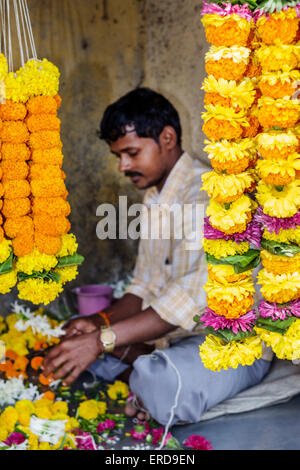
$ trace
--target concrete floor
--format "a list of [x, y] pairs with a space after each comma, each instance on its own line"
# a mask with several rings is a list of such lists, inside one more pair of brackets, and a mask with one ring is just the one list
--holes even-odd
[[189, 434], [198, 434], [203, 436], [211, 442], [214, 450], [300, 450], [300, 395], [297, 395], [288, 402], [244, 413], [229, 415], [198, 423], [189, 425], [173, 427], [172, 432], [176, 438], [180, 441], [184, 440]]

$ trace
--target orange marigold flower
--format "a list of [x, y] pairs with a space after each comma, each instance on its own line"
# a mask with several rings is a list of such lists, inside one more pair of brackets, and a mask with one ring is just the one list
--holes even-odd
[[15, 370], [20, 371], [26, 371], [27, 366], [29, 362], [29, 360], [24, 356], [18, 356], [15, 361], [13, 366]]
[[34, 197], [57, 197], [61, 196], [65, 193], [66, 189], [63, 179], [59, 178], [50, 178], [47, 180], [31, 180], [31, 187], [32, 193]]
[[10, 238], [15, 238], [19, 235], [23, 235], [27, 238], [32, 238], [34, 233], [34, 227], [32, 218], [29, 216], [22, 216], [18, 217], [7, 218], [4, 224], [5, 235]]
[[58, 107], [57, 103], [57, 99], [51, 96], [38, 96], [32, 98], [27, 101], [26, 105], [27, 109], [30, 114], [56, 114], [57, 112]]
[[244, 138], [248, 138], [255, 137], [257, 134], [259, 130], [260, 125], [259, 121], [257, 117], [253, 115], [250, 115], [248, 119], [249, 125], [250, 126], [243, 126], [242, 129], [243, 129], [242, 133], [242, 137]]
[[48, 165], [39, 163], [35, 163], [30, 165], [30, 174], [29, 176], [31, 180], [54, 178], [60, 178], [64, 179], [65, 177], [65, 173], [61, 170], [59, 165]]
[[247, 296], [246, 294], [242, 300], [237, 299], [233, 303], [223, 299], [218, 299], [214, 297], [207, 297], [207, 304], [210, 309], [214, 311], [217, 315], [221, 315], [227, 318], [239, 318], [250, 310], [253, 304], [254, 300], [253, 295], [249, 293]]
[[27, 112], [26, 106], [22, 103], [20, 103], [14, 102], [10, 100], [6, 100], [6, 102], [1, 104], [0, 105], [0, 116], [2, 120], [7, 121], [15, 120], [19, 120], [21, 121], [25, 119]]
[[234, 139], [238, 139], [242, 134], [242, 129], [241, 125], [233, 125], [230, 121], [213, 118], [211, 118], [203, 125], [202, 129], [204, 133], [209, 139], [214, 140], [226, 139], [229, 140]]
[[33, 114], [35, 115], [31, 115], [26, 119], [26, 123], [28, 128], [30, 132], [36, 132], [44, 130], [56, 131], [60, 131], [60, 125], [61, 121], [60, 120], [56, 115], [52, 114]]
[[262, 80], [264, 81], [260, 81], [259, 86], [261, 91], [264, 96], [268, 96], [277, 99], [283, 98], [287, 96], [292, 96], [295, 92], [295, 87], [293, 87], [293, 83], [292, 81], [288, 82], [283, 82], [280, 80], [276, 80], [275, 84], [271, 84], [267, 81]]
[[211, 158], [211, 164], [214, 169], [219, 172], [226, 171], [227, 174], [236, 174], [241, 173], [246, 170], [249, 166], [250, 162], [249, 158], [245, 156], [244, 158], [237, 160], [229, 161], [231, 160], [225, 161], [220, 161], [216, 158]]
[[30, 185], [28, 181], [26, 180], [8, 180], [3, 182], [4, 193], [4, 197], [8, 199], [22, 198], [27, 197], [30, 195]]
[[24, 143], [17, 144], [7, 143], [3, 143], [1, 148], [1, 152], [2, 160], [23, 161], [29, 160], [30, 158], [31, 153], [29, 147]]
[[31, 253], [34, 249], [34, 239], [33, 235], [25, 234], [21, 234], [12, 240], [13, 249], [14, 253], [17, 257], [21, 257]]
[[31, 210], [31, 206], [30, 199], [28, 198], [17, 198], [15, 199], [5, 199], [3, 205], [2, 214], [7, 218], [14, 218], [23, 216], [27, 215], [30, 211]]
[[49, 390], [43, 394], [42, 399], [46, 399], [52, 401], [56, 400], [55, 399], [55, 394], [51, 391]]
[[42, 340], [36, 340], [33, 348], [35, 351], [47, 348], [48, 347], [47, 343], [46, 343]]
[[277, 44], [289, 44], [293, 43], [296, 38], [297, 33], [299, 25], [298, 17], [292, 18], [274, 18], [271, 13], [268, 20], [261, 23], [258, 20], [257, 26], [258, 32], [261, 37], [263, 42], [268, 45]]
[[35, 243], [38, 250], [42, 253], [48, 254], [49, 255], [53, 255], [57, 254], [60, 250], [62, 245], [62, 242], [61, 237], [48, 236], [38, 232], [36, 232], [35, 235]]
[[262, 158], [266, 160], [275, 160], [286, 159], [293, 153], [297, 151], [298, 147], [297, 145], [288, 145], [288, 144], [281, 148], [276, 147], [278, 146], [268, 147], [259, 146], [259, 152]]
[[16, 144], [24, 143], [28, 141], [29, 137], [29, 133], [27, 127], [25, 123], [21, 121], [3, 121], [3, 125], [0, 134], [2, 141], [5, 142]]
[[37, 197], [33, 199], [32, 211], [34, 215], [42, 215], [47, 214], [50, 216], [68, 216], [71, 210], [70, 204], [61, 197], [47, 198], [37, 198]]
[[54, 148], [33, 150], [32, 155], [32, 161], [35, 163], [41, 163], [45, 165], [59, 165], [61, 168], [63, 161], [63, 155], [60, 147], [55, 147]]
[[18, 356], [16, 352], [12, 350], [7, 350], [5, 353], [6, 358], [10, 359], [14, 361]]
[[223, 58], [217, 61], [212, 61], [210, 60], [206, 62], [205, 67], [206, 71], [208, 75], [213, 75], [216, 79], [223, 78], [226, 80], [239, 80], [243, 78], [247, 69], [247, 64], [243, 62], [236, 63], [231, 59], [227, 59]]
[[56, 94], [54, 97], [54, 98], [56, 101], [57, 105], [57, 109], [59, 109], [61, 105], [62, 99], [59, 94]]
[[53, 383], [54, 378], [53, 374], [50, 374], [50, 375], [46, 377], [41, 373], [39, 376], [39, 380], [42, 385], [46, 385], [46, 386], [51, 384], [52, 381]]
[[265, 104], [260, 107], [258, 114], [258, 119], [262, 127], [267, 128], [271, 128], [275, 126], [286, 128], [294, 127], [298, 121], [299, 117], [299, 111], [298, 107], [293, 108], [287, 107], [282, 106], [282, 107], [270, 105]]
[[55, 217], [51, 217], [48, 215], [38, 215], [33, 217], [36, 232], [39, 232], [43, 234], [55, 237], [67, 233], [70, 229], [70, 223], [66, 217], [61, 216]]
[[19, 161], [5, 160], [1, 162], [1, 168], [3, 172], [3, 180], [17, 180], [26, 179], [29, 171], [29, 169], [28, 164], [23, 161]]
[[31, 362], [31, 366], [34, 370], [38, 370], [40, 369], [43, 362], [44, 358], [43, 356], [37, 356], [33, 358], [32, 358]]
[[[224, 107], [233, 107], [231, 98], [222, 96], [218, 93], [214, 92], [210, 92], [205, 94], [204, 100], [204, 104], [207, 105], [211, 105], [209, 104], [215, 105], [213, 106], [218, 105]], [[236, 112], [240, 112], [240, 108], [238, 105], [234, 108]]]
[[255, 78], [260, 76], [262, 72], [262, 70], [260, 64], [256, 58], [255, 57], [251, 57], [249, 61], [249, 63], [245, 72], [245, 76], [249, 77], [250, 78]]
[[4, 194], [4, 187], [2, 183], [0, 183], [0, 196], [1, 198]]
[[62, 148], [62, 144], [60, 136], [60, 133], [57, 131], [43, 130], [41, 131], [35, 132], [31, 134], [30, 133], [29, 141], [29, 145], [33, 150], [40, 149], [49, 149], [55, 147]]

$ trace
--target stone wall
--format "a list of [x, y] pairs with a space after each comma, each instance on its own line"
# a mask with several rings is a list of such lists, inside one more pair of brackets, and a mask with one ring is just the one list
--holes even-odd
[[[39, 58], [45, 57], [57, 65], [61, 71], [60, 94], [63, 100], [60, 112], [64, 157], [64, 168], [72, 211], [70, 217], [72, 232], [76, 234], [79, 244], [79, 251], [85, 258], [85, 263], [81, 266], [80, 274], [70, 287], [92, 283], [112, 282], [123, 276], [133, 268], [137, 244], [130, 240], [97, 240], [96, 226], [99, 219], [96, 215], [97, 206], [105, 201], [117, 205], [119, 196], [127, 194], [129, 203], [141, 200], [142, 196], [125, 177], [118, 173], [116, 158], [109, 153], [108, 146], [97, 138], [97, 131], [102, 114], [106, 106], [123, 94], [138, 86], [148, 86], [162, 93], [173, 102], [180, 114], [183, 128], [183, 148], [204, 162], [206, 158], [203, 152], [203, 135], [201, 131], [201, 116], [203, 96], [200, 88], [204, 75], [204, 54], [207, 47], [200, 21], [201, 0], [82, 0], [28, 0], [34, 35]], [[16, 299], [16, 291], [0, 298], [1, 306], [4, 310], [11, 301]]]

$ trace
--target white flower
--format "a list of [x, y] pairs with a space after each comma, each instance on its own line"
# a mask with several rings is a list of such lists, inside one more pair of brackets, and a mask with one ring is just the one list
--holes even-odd
[[26, 387], [23, 382], [22, 378], [13, 378], [8, 381], [0, 380], [0, 407], [3, 407], [5, 405], [14, 405], [17, 401], [26, 399], [32, 401], [39, 400], [42, 396], [39, 391], [37, 386], [30, 384]]

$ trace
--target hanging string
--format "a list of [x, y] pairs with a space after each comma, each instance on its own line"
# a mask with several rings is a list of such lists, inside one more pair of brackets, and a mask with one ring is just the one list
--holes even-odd
[[23, 0], [23, 4], [24, 10], [25, 15], [24, 15], [27, 26], [28, 34], [31, 48], [33, 60], [37, 61], [37, 57], [35, 43], [33, 35], [32, 29], [29, 12], [27, 1], [28, 0]]
[[7, 22], [7, 29], [8, 39], [7, 37], [8, 43], [8, 68], [9, 72], [13, 72], [13, 56], [12, 49], [11, 34], [10, 15], [10, 7], [9, 0], [6, 0], [6, 4]]
[[20, 52], [21, 64], [23, 68], [24, 66], [24, 59], [23, 44], [21, 34], [21, 29], [19, 19], [19, 14], [18, 9], [17, 0], [13, 0], [15, 15], [16, 22], [16, 26], [19, 44]]
[[26, 61], [30, 60], [29, 59], [29, 51], [28, 46], [27, 37], [24, 20], [24, 15], [23, 0], [21, 0], [20, 3], [20, 14], [22, 26], [23, 35], [24, 39], [24, 43], [26, 56]]

